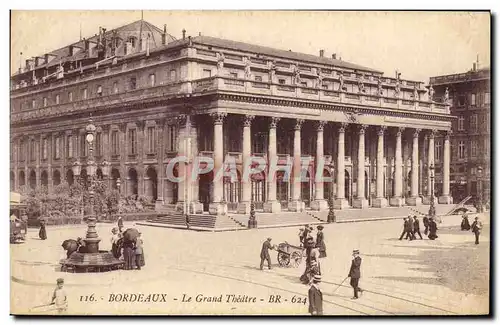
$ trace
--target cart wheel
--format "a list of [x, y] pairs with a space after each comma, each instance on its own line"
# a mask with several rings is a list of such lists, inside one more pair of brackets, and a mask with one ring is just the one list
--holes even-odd
[[290, 261], [290, 255], [287, 254], [282, 252], [279, 252], [278, 255], [278, 262], [280, 266], [284, 267], [289, 265]]
[[292, 265], [294, 267], [298, 267], [300, 265], [302, 258], [302, 254], [298, 252], [293, 252], [290, 259], [291, 259]]

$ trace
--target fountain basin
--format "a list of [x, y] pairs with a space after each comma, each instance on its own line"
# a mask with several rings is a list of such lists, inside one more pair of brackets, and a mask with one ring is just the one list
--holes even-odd
[[97, 253], [85, 253], [75, 252], [68, 258], [60, 261], [61, 266], [61, 270], [65, 272], [76, 272], [74, 273], [83, 272], [103, 272], [115, 270], [119, 269], [123, 266], [124, 262], [119, 260], [115, 258], [111, 252], [107, 251], [100, 251]]

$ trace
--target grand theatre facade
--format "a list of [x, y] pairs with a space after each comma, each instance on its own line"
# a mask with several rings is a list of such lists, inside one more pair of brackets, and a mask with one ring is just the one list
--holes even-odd
[[[327, 210], [327, 199], [333, 195], [335, 209], [430, 204], [431, 193], [431, 164], [443, 174], [442, 183], [435, 184], [434, 194], [441, 203], [451, 203], [449, 184], [451, 116], [448, 105], [441, 99], [432, 98], [432, 88], [428, 91], [422, 83], [384, 75], [380, 72], [333, 58], [296, 53], [204, 36], [175, 40], [163, 31], [149, 24], [149, 31], [103, 32], [97, 38], [80, 41], [35, 64], [31, 63], [12, 76], [11, 105], [11, 188], [46, 186], [50, 192], [64, 180], [70, 184], [86, 177], [85, 169], [89, 151], [85, 138], [85, 129], [90, 116], [97, 127], [94, 154], [99, 167], [97, 175], [125, 195], [145, 196], [157, 203], [157, 208], [176, 205], [182, 208], [187, 199], [193, 213], [209, 212], [215, 214], [227, 212], [248, 213], [251, 201], [266, 212], [299, 211], [304, 209]], [[170, 171], [176, 178], [191, 175], [193, 166], [199, 157], [211, 158], [216, 171], [230, 162], [236, 166], [236, 177], [214, 177], [214, 172], [202, 174], [193, 181], [175, 182], [168, 175]], [[243, 177], [245, 165], [251, 165], [251, 157], [259, 157], [268, 162], [276, 161], [278, 169], [267, 168], [247, 179]], [[437, 163], [434, 158], [434, 136], [444, 134], [443, 159]], [[92, 54], [92, 42], [104, 47], [100, 57]], [[173, 164], [180, 156], [187, 157], [185, 161]], [[290, 178], [285, 177], [291, 162]]]

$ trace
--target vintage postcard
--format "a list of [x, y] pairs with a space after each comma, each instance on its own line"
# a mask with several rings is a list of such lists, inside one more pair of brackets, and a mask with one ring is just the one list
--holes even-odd
[[342, 315], [354, 316], [409, 315], [490, 315], [490, 171], [491, 165], [490, 12], [220, 11], [11, 11], [10, 142], [10, 310], [13, 315]]

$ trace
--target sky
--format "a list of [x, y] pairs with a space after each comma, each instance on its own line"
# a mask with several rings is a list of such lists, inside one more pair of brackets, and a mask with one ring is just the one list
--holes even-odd
[[[143, 19], [161, 28], [167, 23], [167, 32], [180, 39], [184, 28], [189, 36], [197, 36], [199, 32], [206, 35], [299, 52], [318, 55], [320, 49], [325, 49], [325, 57], [335, 53], [344, 60], [381, 71], [388, 76], [394, 76], [396, 68], [402, 73], [401, 78], [426, 82], [432, 76], [469, 71], [478, 56], [481, 67], [490, 66], [490, 16], [488, 12], [372, 12], [286, 11], [144, 11]], [[11, 11], [11, 73], [19, 68], [20, 61], [37, 55], [41, 55], [79, 40], [81, 29], [82, 37], [89, 37], [99, 32], [99, 25], [110, 30], [140, 19], [142, 11]]]

